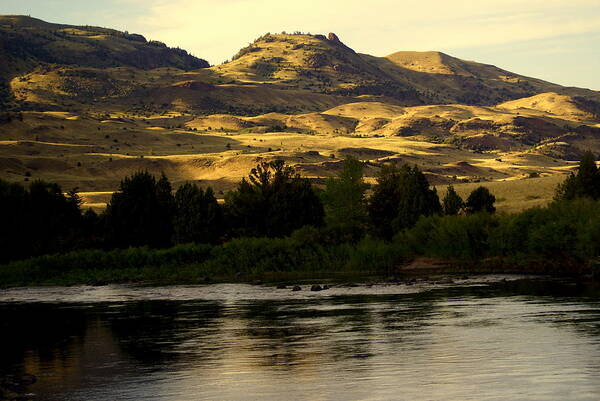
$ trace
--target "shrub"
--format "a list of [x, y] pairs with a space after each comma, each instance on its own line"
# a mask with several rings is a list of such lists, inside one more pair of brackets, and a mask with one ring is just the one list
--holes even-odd
[[490, 234], [497, 225], [497, 219], [486, 212], [465, 216], [435, 216], [423, 217], [419, 220], [414, 228], [407, 230], [395, 237], [394, 243], [405, 246], [414, 254], [436, 257], [470, 260], [481, 258], [488, 255]]

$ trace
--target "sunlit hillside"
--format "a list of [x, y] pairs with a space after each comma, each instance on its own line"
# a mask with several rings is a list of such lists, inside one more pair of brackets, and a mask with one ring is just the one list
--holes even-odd
[[[457, 184], [457, 188], [485, 183], [503, 193], [499, 209], [513, 210], [549, 200], [553, 188], [586, 149], [600, 154], [600, 93], [591, 90], [565, 87], [505, 71], [497, 67], [458, 59], [439, 52], [400, 51], [384, 58], [355, 53], [335, 35], [264, 34], [226, 63], [211, 67], [203, 60], [138, 35], [104, 28], [61, 25], [21, 16], [0, 16], [0, 79], [2, 83], [2, 111], [0, 115], [0, 176], [19, 183], [40, 178], [60, 183], [65, 189], [79, 187], [89, 204], [100, 208], [125, 175], [141, 170], [167, 174], [177, 186], [187, 180], [214, 187], [220, 197], [259, 161], [282, 158], [318, 184], [337, 172], [344, 158], [350, 154], [366, 162], [368, 181], [373, 182], [381, 164], [392, 161], [420, 165], [433, 185]], [[511, 187], [520, 188], [518, 199], [511, 199]]]

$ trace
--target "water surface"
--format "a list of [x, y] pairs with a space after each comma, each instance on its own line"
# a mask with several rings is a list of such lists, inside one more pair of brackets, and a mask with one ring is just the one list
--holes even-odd
[[99, 401], [152, 400], [600, 400], [600, 298], [572, 284], [555, 281], [486, 277], [447, 284], [340, 286], [319, 293], [261, 286], [221, 285], [157, 287], [122, 286], [15, 289], [0, 292], [1, 342], [0, 374], [28, 371], [40, 379], [29, 390], [40, 400]]

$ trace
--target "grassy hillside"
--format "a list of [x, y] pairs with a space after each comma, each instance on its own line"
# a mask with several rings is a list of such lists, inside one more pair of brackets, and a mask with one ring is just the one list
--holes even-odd
[[172, 49], [137, 35], [105, 28], [53, 24], [24, 16], [0, 16], [0, 153], [0, 178], [21, 182], [39, 178], [58, 182], [66, 189], [77, 187], [86, 192], [87, 203], [100, 208], [123, 177], [144, 168], [158, 175], [162, 170], [178, 185], [187, 180], [214, 187], [220, 197], [261, 160], [284, 158], [319, 185], [336, 172], [347, 154], [367, 162], [367, 178], [372, 182], [381, 164], [390, 161], [419, 164], [434, 185], [498, 185], [504, 188], [524, 182], [519, 206], [548, 201], [549, 190], [538, 194], [537, 187], [568, 172], [585, 149], [600, 153], [600, 93], [588, 90], [569, 88], [512, 73], [493, 66], [461, 60], [439, 52], [398, 52], [384, 58], [358, 54], [334, 35], [266, 34], [239, 52], [231, 61], [214, 67], [180, 49]]
[[74, 26], [48, 23], [34, 18], [22, 16], [0, 16], [0, 39], [4, 57], [16, 64], [22, 63], [23, 65], [44, 63], [103, 68], [121, 66], [128, 66], [144, 69], [150, 69], [162, 67], [172, 67], [187, 70], [209, 67], [208, 62], [190, 55], [184, 50], [169, 48], [163, 43], [156, 41], [148, 41], [141, 35], [104, 28], [87, 26]]
[[[85, 68], [105, 69], [119, 67], [131, 67], [143, 70], [167, 67], [189, 70], [210, 67], [206, 61], [192, 56], [182, 49], [168, 47], [163, 43], [156, 41], [148, 41], [143, 36], [105, 28], [85, 26], [74, 26], [48, 23], [31, 17], [29, 16], [0, 16], [0, 83], [0, 104], [14, 103], [14, 99], [10, 99], [6, 89], [7, 82], [16, 77], [21, 77], [24, 83], [28, 74], [34, 71], [38, 73], [48, 74], [54, 71], [61, 65], [72, 69]], [[81, 79], [74, 73], [76, 84], [86, 91], [85, 73]], [[114, 79], [104, 75], [102, 79]]]

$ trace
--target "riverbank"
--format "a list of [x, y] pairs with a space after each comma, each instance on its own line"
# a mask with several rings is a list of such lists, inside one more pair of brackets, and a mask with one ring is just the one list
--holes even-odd
[[438, 272], [444, 274], [478, 274], [482, 273], [547, 274], [559, 276], [572, 276], [587, 280], [600, 277], [600, 218], [598, 202], [583, 200], [556, 203], [546, 208], [532, 209], [517, 215], [498, 216], [485, 213], [462, 216], [423, 216], [413, 228], [401, 231], [390, 242], [367, 235], [355, 243], [342, 241], [340, 234], [327, 228], [305, 227], [284, 238], [235, 238], [218, 245], [200, 244], [182, 244], [162, 249], [144, 247], [112, 250], [86, 249], [10, 262], [0, 266], [0, 287], [118, 283], [177, 283], [279, 281], [290, 279], [333, 278], [340, 276], [416, 277]]
[[0, 287], [42, 286], [101, 285], [116, 283], [127, 283], [157, 285], [223, 283], [378, 282], [410, 282], [431, 277], [494, 274], [522, 274], [568, 276], [587, 281], [599, 278], [596, 272], [600, 270], [600, 261], [585, 262], [573, 259], [561, 258], [550, 259], [539, 257], [498, 257], [475, 260], [416, 256], [398, 244], [372, 240], [363, 240], [357, 244], [321, 245], [290, 239], [243, 238], [219, 246], [188, 244], [165, 249], [134, 248], [108, 251], [96, 250], [84, 250], [23, 260], [0, 266]]

